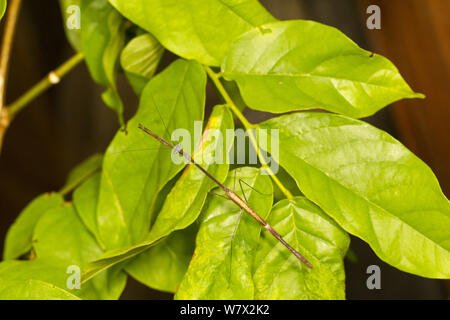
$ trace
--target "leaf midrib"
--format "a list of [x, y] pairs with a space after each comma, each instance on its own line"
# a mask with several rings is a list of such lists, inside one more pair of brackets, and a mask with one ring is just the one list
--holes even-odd
[[295, 77], [300, 78], [321, 79], [332, 80], [345, 81], [353, 83], [357, 83], [362, 85], [379, 87], [388, 90], [401, 93], [412, 96], [421, 96], [421, 95], [412, 91], [403, 89], [395, 88], [385, 85], [366, 82], [359, 80], [348, 79], [322, 75], [316, 75], [309, 73], [271, 73], [263, 74], [265, 73], [247, 72], [238, 72], [232, 71], [234, 72], [225, 72], [224, 74], [225, 76], [229, 75], [241, 77], [243, 76], [264, 77], [278, 77], [287, 78], [285, 77], [291, 78]]
[[[217, 2], [218, 2], [225, 7], [232, 13], [236, 16], [241, 20], [243, 21], [252, 27], [257, 27], [260, 25], [256, 25], [245, 19], [245, 17], [241, 16], [233, 7], [226, 3], [222, 0], [217, 0]], [[261, 4], [257, 3], [255, 4], [259, 5]]]
[[[147, 176], [145, 180], [144, 186], [141, 190], [138, 200], [135, 206], [132, 211], [134, 216], [139, 205], [145, 192], [145, 188], [149, 183], [150, 178], [153, 176], [152, 173], [154, 171], [155, 165], [158, 161], [160, 153], [162, 149], [162, 145], [156, 150], [155, 155], [152, 162], [151, 168], [149, 168]], [[186, 80], [186, 76], [191, 64], [187, 63], [182, 77], [181, 79], [179, 88], [171, 112], [170, 120], [167, 126], [170, 126], [170, 123], [174, 120], [173, 114], [178, 104], [179, 99]], [[153, 210], [154, 204], [156, 200], [156, 196], [154, 196], [151, 205], [149, 209], [150, 213]], [[153, 103], [156, 109], [158, 107], [153, 97], [153, 92], [151, 92], [152, 100]], [[158, 186], [160, 187], [156, 187], [156, 193], [157, 195], [163, 186]], [[130, 239], [132, 239], [132, 235], [129, 233], [132, 231], [127, 228], [127, 231], [129, 235]], [[157, 181], [160, 181], [161, 176], [160, 176], [158, 171]]]

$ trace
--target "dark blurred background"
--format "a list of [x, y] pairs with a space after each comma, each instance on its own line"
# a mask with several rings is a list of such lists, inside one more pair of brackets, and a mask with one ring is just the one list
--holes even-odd
[[[391, 59], [414, 90], [427, 94], [427, 100], [405, 100], [388, 107], [366, 120], [396, 137], [431, 167], [437, 176], [446, 195], [450, 195], [450, 132], [448, 122], [450, 118], [450, 81], [449, 77], [450, 55], [450, 0], [261, 0], [267, 9], [280, 19], [311, 19], [339, 28], [362, 47], [374, 51]], [[8, 228], [25, 205], [42, 192], [59, 190], [71, 168], [94, 153], [104, 151], [118, 128], [116, 117], [102, 102], [100, 96], [103, 89], [92, 82], [84, 63], [71, 72], [61, 83], [38, 98], [15, 119], [6, 135], [0, 158], [0, 247]], [[7, 95], [7, 102], [11, 102], [53, 69], [65, 61], [74, 53], [65, 38], [58, 0], [23, 0], [12, 57]], [[347, 285], [347, 296], [351, 299], [448, 299], [450, 286], [445, 281], [426, 279], [401, 272], [380, 261], [366, 244], [353, 237], [351, 247], [358, 259], [357, 263], [346, 261]], [[130, 279], [123, 299], [164, 299], [172, 296], [151, 290]], [[366, 8], [374, 3], [381, 6], [382, 30], [367, 30], [366, 25]], [[373, 264], [381, 266], [381, 290], [368, 290], [366, 286], [366, 268]], [[138, 101], [122, 77], [118, 83], [126, 105], [126, 114], [129, 118], [136, 109]], [[251, 121], [257, 122], [267, 116], [257, 112], [245, 111]], [[217, 103], [213, 90], [208, 88], [208, 107]], [[164, 64], [174, 58], [167, 53]]]

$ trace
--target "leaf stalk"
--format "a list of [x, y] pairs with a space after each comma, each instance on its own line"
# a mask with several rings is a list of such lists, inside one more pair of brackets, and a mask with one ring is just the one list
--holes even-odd
[[6, 86], [9, 68], [9, 64], [14, 36], [21, 5], [21, 0], [11, 0], [9, 6], [5, 28], [2, 41], [0, 57], [0, 114], [5, 104], [5, 96]]

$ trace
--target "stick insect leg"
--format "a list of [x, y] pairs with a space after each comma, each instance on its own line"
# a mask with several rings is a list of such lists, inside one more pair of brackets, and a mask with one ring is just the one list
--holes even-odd
[[209, 194], [223, 198], [226, 200], [230, 201], [232, 200], [227, 197], [223, 195], [218, 194], [211, 191], [208, 191], [208, 195]]
[[[201, 170], [204, 174], [221, 188], [233, 202], [250, 215], [259, 223], [265, 228], [292, 253], [304, 264], [309, 268], [313, 267], [309, 261], [296, 250], [292, 247], [285, 241], [283, 239], [280, 234], [279, 234], [263, 219], [242, 199], [233, 191], [226, 187], [213, 176], [209, 172], [196, 162], [188, 155], [182, 150], [178, 152], [187, 159], [191, 163]], [[164, 145], [172, 149], [176, 148], [171, 143], [165, 140], [145, 127], [141, 124], [139, 124], [139, 128], [157, 140]], [[246, 199], [245, 193], [244, 198]], [[242, 183], [241, 186], [242, 189]]]
[[[235, 224], [231, 240], [230, 247], [230, 267], [229, 282], [231, 281], [232, 269], [232, 265], [233, 247], [233, 243], [236, 233], [238, 227], [243, 213], [243, 211], [241, 207], [239, 214], [236, 224]], [[240, 183], [242, 193], [246, 202], [247, 202], [244, 190], [243, 189], [241, 184]], [[235, 170], [234, 175], [234, 181], [233, 183], [235, 189], [236, 179], [236, 171], [238, 170]]]
[[151, 98], [154, 104], [155, 108], [162, 123], [165, 129], [166, 134], [167, 136], [167, 138], [170, 142], [170, 137], [171, 137], [167, 127], [162, 116], [156, 103], [153, 97], [153, 95], [151, 95]]
[[235, 224], [231, 240], [230, 245], [230, 269], [229, 278], [229, 282], [231, 282], [232, 268], [233, 250], [233, 242], [241, 219], [243, 212], [243, 211], [241, 207], [239, 214], [237, 222]]
[[[313, 268], [312, 267], [311, 263], [285, 241], [269, 224], [265, 223], [264, 227], [267, 230], [278, 240], [285, 246], [301, 261], [309, 268]], [[240, 179], [241, 190], [242, 190], [242, 186], [241, 182], [245, 184], [252, 189], [261, 194], [264, 195], [264, 194], [258, 191], [244, 181]], [[246, 203], [248, 203], [248, 199], [247, 201], [244, 191], [243, 193], [244, 199]]]
[[[271, 196], [271, 194], [267, 194], [263, 193], [260, 191], [259, 191], [255, 188], [254, 188], [244, 181], [245, 180], [239, 179], [239, 182], [240, 184], [243, 183], [253, 190], [260, 194], [264, 196]], [[242, 189], [242, 184], [241, 186], [241, 191]], [[247, 201], [245, 198], [246, 201], [247, 203]], [[244, 196], [245, 197], [245, 193]]]

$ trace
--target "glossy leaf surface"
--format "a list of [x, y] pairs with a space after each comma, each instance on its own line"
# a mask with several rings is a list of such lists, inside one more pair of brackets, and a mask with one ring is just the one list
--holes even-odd
[[43, 215], [50, 210], [59, 206], [63, 203], [63, 199], [61, 195], [56, 193], [42, 195], [33, 200], [20, 214], [8, 231], [5, 241], [4, 254], [4, 259], [7, 260], [15, 259], [27, 253], [32, 247], [32, 238], [36, 224]]
[[[175, 231], [183, 229], [189, 226], [198, 218], [208, 193], [216, 185], [202, 172], [193, 165], [189, 165], [182, 176], [170, 192], [150, 232], [143, 241], [130, 247], [114, 251], [108, 252], [99, 259], [88, 266], [85, 274], [85, 278], [90, 278], [100, 271], [145, 251], [154, 245], [159, 246], [158, 242]], [[220, 182], [224, 181], [228, 173], [228, 155], [232, 142], [228, 139], [224, 141], [220, 139], [219, 132], [224, 138], [227, 129], [233, 129], [233, 118], [228, 108], [221, 106], [216, 106], [211, 115], [202, 138], [202, 144], [195, 150], [194, 159], [200, 164], [213, 176]], [[150, 276], [142, 275], [138, 278], [150, 278]], [[148, 286], [155, 286], [147, 281]], [[137, 271], [133, 272], [136, 276]]]
[[257, 251], [254, 263], [255, 267], [254, 279], [255, 287], [255, 299], [267, 299], [274, 300], [299, 299], [303, 300], [320, 299], [345, 299], [345, 273], [343, 261], [350, 242], [349, 236], [330, 218], [318, 207], [304, 197], [296, 197], [291, 200], [282, 200], [273, 207], [267, 222], [282, 235], [284, 239], [307, 258], [314, 265], [312, 269], [307, 268], [280, 243], [268, 233], [264, 233]]
[[159, 42], [152, 35], [147, 33], [136, 37], [130, 41], [121, 53], [121, 65], [124, 70], [131, 85], [136, 93], [140, 95], [145, 86], [155, 73], [164, 52], [163, 48]]
[[450, 278], [450, 203], [443, 194], [437, 180], [429, 167], [388, 134], [360, 121], [341, 116], [321, 113], [298, 113], [272, 119], [260, 125], [264, 129], [279, 129], [279, 155], [280, 163], [295, 180], [306, 197], [316, 203], [344, 229], [368, 242], [379, 257], [388, 263], [404, 271], [431, 278]]
[[98, 172], [76, 189], [73, 194], [73, 203], [75, 207], [80, 218], [85, 226], [94, 236], [101, 247], [105, 250], [105, 246], [101, 243], [101, 239], [99, 233], [97, 223], [97, 208], [99, 191], [100, 187], [101, 178], [101, 174], [102, 173]]
[[197, 60], [201, 63], [209, 65], [220, 65], [232, 42], [238, 36], [254, 27], [276, 20], [255, 0], [198, 0], [194, 1], [184, 0], [110, 0], [111, 4], [126, 17], [144, 29], [152, 33], [167, 49], [184, 58]]
[[[194, 250], [195, 235], [197, 230], [195, 226], [182, 231], [172, 232], [186, 228], [196, 220], [204, 204], [209, 191], [216, 186], [209, 178], [194, 165], [190, 164], [168, 195], [151, 231], [146, 240], [149, 245], [157, 239], [167, 236], [162, 242], [155, 245], [127, 265], [126, 270], [136, 279], [152, 288], [174, 293], [186, 271]], [[227, 131], [233, 128], [233, 118], [228, 108], [224, 106], [216, 106], [210, 117], [202, 139], [202, 144], [198, 146], [193, 158], [200, 164], [220, 182], [224, 181], [228, 172], [228, 154], [232, 141], [223, 141]]]
[[[260, 239], [261, 225], [248, 214], [240, 210], [238, 206], [231, 201], [217, 196], [211, 195], [202, 214], [200, 229], [196, 241], [196, 247], [193, 258], [176, 294], [175, 299], [252, 299], [254, 295], [254, 287], [252, 277], [253, 261]], [[273, 199], [273, 192], [271, 180], [267, 175], [262, 175], [258, 169], [245, 167], [236, 170], [236, 184], [234, 171], [230, 172], [229, 177], [226, 182], [226, 186], [232, 189], [235, 185], [239, 186], [239, 179], [245, 181], [249, 186], [242, 184], [243, 192], [239, 189], [235, 191], [242, 199], [246, 198], [250, 206], [264, 219], [269, 214]], [[219, 189], [215, 192], [224, 195]]]
[[[201, 125], [203, 117], [205, 98], [206, 76], [202, 67], [196, 62], [192, 61], [178, 60], [157, 76], [151, 80], [142, 93], [139, 110], [133, 119], [127, 123], [128, 132], [119, 131], [110, 145], [104, 157], [102, 177], [97, 212], [97, 223], [102, 241], [108, 249], [115, 249], [132, 245], [142, 241], [149, 231], [153, 205], [159, 192], [168, 181], [176, 175], [183, 167], [184, 163], [176, 164], [172, 159], [170, 150], [137, 127], [141, 123], [160, 136], [170, 141], [169, 132], [188, 132], [192, 138], [189, 146], [195, 145], [201, 138]], [[196, 123], [200, 130], [195, 130]], [[187, 148], [185, 152], [192, 153]]]
[[162, 241], [136, 257], [131, 262], [127, 264], [126, 269], [127, 273], [135, 279], [149, 287], [161, 291], [170, 292], [174, 292], [178, 286], [187, 270], [190, 261], [195, 247], [195, 237], [197, 229], [195, 225], [186, 229], [174, 232]]
[[[100, 256], [103, 252], [93, 236], [85, 227], [78, 216], [75, 208], [71, 205], [66, 204], [45, 214], [39, 222], [36, 227], [33, 239], [33, 245], [37, 258], [36, 262], [52, 262], [52, 265], [65, 267], [60, 269], [60, 277], [64, 276], [64, 280], [68, 278], [67, 269], [70, 266], [77, 266], [81, 271], [88, 262], [93, 260]], [[80, 290], [73, 291], [74, 294], [86, 299], [118, 299], [125, 286], [126, 280], [126, 275], [117, 268], [112, 268], [97, 277], [88, 283], [82, 285]], [[49, 273], [44, 267], [43, 272], [48, 274], [48, 277], [58, 277], [56, 272]], [[66, 280], [62, 284], [58, 283], [62, 288], [65, 288]]]
[[59, 288], [51, 284], [36, 280], [18, 281], [0, 278], [0, 299], [5, 300], [79, 300], [79, 298], [62, 289]]
[[418, 98], [424, 96], [413, 92], [403, 79], [394, 65], [385, 58], [362, 49], [337, 29], [312, 21], [297, 20], [272, 23], [252, 30], [243, 35], [233, 45], [222, 67], [225, 78], [237, 81], [244, 100], [250, 108], [275, 113], [318, 108], [358, 118], [371, 115], [392, 102], [405, 98]]
[[91, 75], [95, 82], [107, 87], [107, 91], [104, 92], [102, 96], [104, 102], [112, 109], [117, 112], [120, 124], [123, 125], [123, 104], [117, 90], [116, 81], [116, 77], [118, 69], [119, 57], [125, 42], [125, 27], [123, 17], [109, 4], [107, 0], [81, 0], [81, 48], [85, 56], [85, 60]]

